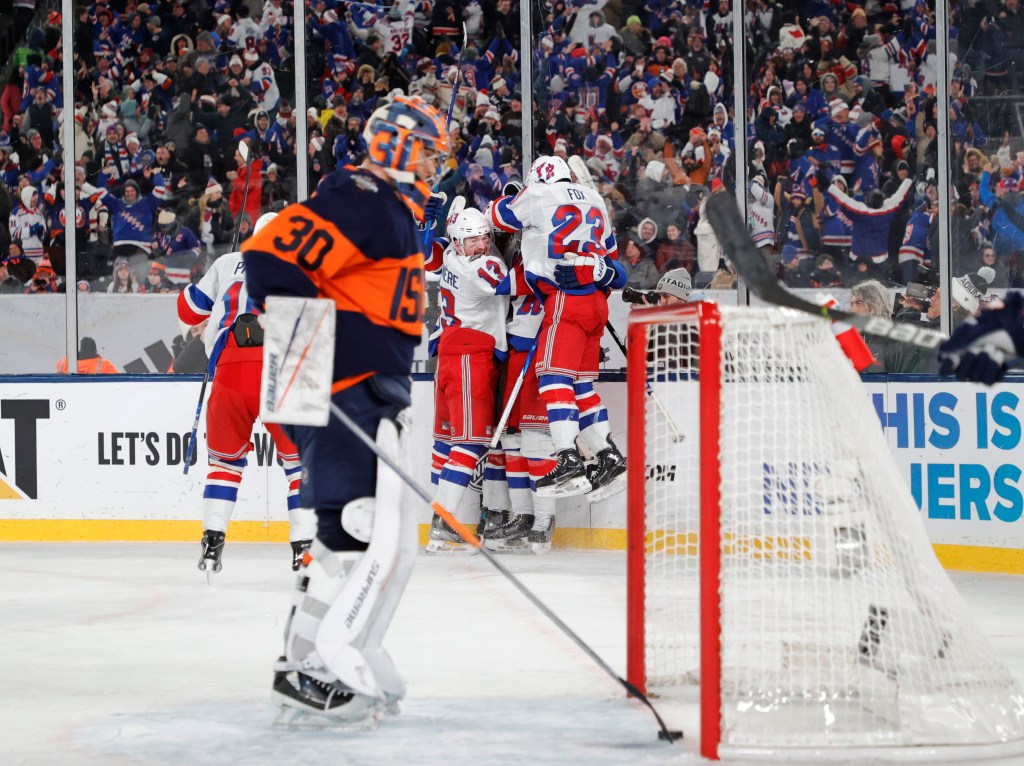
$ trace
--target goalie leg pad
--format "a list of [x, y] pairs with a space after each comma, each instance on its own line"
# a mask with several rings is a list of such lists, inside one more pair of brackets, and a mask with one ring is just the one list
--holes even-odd
[[[412, 571], [417, 549], [417, 529], [414, 512], [408, 506], [404, 482], [380, 461], [377, 467], [376, 497], [372, 507], [372, 535], [366, 552], [332, 552], [316, 541], [311, 551], [312, 561], [306, 568], [306, 590], [289, 627], [286, 643], [286, 661], [317, 680], [329, 682], [338, 681], [358, 694], [374, 698], [393, 708], [405, 693], [405, 684], [387, 653], [381, 645]], [[393, 421], [383, 418], [377, 430], [377, 444], [394, 460], [404, 464], [405, 445]], [[354, 510], [349, 514], [353, 528], [366, 526], [368, 504], [361, 499], [351, 504]]]

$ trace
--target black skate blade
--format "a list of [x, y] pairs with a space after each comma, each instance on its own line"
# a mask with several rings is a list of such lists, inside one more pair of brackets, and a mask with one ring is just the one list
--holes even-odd
[[491, 553], [503, 555], [529, 555], [531, 551], [525, 539], [517, 539], [515, 540], [505, 540], [485, 541], [484, 547]]
[[538, 497], [558, 498], [574, 496], [587, 493], [593, 491], [589, 481], [584, 475], [571, 480], [561, 485], [556, 485], [545, 487], [536, 487], [536, 493]]
[[277, 692], [272, 692], [273, 702], [280, 706], [273, 725], [279, 728], [315, 730], [337, 730], [370, 731], [377, 730], [382, 711], [381, 706], [374, 701], [372, 705], [360, 705], [358, 709], [347, 710], [345, 714], [332, 714], [299, 705], [288, 697]]
[[601, 502], [610, 498], [626, 490], [627, 486], [627, 479], [625, 471], [607, 484], [594, 489], [587, 494], [587, 500], [591, 503]]
[[458, 543], [450, 541], [436, 540], [430, 540], [424, 550], [424, 554], [432, 556], [436, 555], [445, 556], [471, 556], [479, 553], [479, 549], [466, 543]]

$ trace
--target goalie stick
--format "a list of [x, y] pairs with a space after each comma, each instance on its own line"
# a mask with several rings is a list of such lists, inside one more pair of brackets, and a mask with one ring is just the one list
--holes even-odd
[[761, 253], [751, 240], [733, 197], [724, 190], [710, 195], [707, 204], [708, 217], [724, 252], [736, 268], [738, 274], [757, 297], [768, 303], [797, 310], [829, 320], [843, 322], [871, 335], [928, 349], [935, 349], [948, 338], [940, 332], [908, 323], [897, 322], [881, 317], [869, 317], [834, 309], [805, 300], [792, 293], [779, 282]]
[[353, 420], [337, 404], [330, 402], [331, 413], [345, 426], [439, 516], [469, 545], [473, 547], [529, 601], [571, 640], [607, 674], [620, 684], [630, 695], [638, 699], [652, 712], [660, 728], [658, 738], [670, 742], [683, 738], [683, 732], [676, 730], [669, 730], [649, 699], [632, 684], [616, 674], [614, 670], [549, 608], [498, 560], [497, 556], [484, 548], [479, 537], [462, 524], [424, 489]]

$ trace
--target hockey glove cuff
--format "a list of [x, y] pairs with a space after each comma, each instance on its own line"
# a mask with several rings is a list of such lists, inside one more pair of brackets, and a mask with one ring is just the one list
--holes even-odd
[[586, 290], [600, 284], [606, 276], [607, 268], [603, 257], [597, 257], [589, 255], [578, 255], [574, 257], [567, 257], [555, 266], [555, 280], [561, 289], [568, 291]]

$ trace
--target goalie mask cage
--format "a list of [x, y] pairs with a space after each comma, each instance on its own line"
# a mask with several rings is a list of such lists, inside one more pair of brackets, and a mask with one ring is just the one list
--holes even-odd
[[[628, 679], [645, 692], [673, 699], [673, 687], [700, 685], [701, 751], [705, 757], [758, 756], [792, 760], [921, 760], [1011, 755], [1024, 750], [1024, 697], [1007, 669], [996, 657], [933, 553], [918, 510], [893, 461], [876, 413], [826, 321], [778, 308], [731, 308], [702, 303], [631, 312], [628, 351], [629, 470], [628, 499]], [[674, 440], [666, 415], [686, 433], [683, 441]]]

